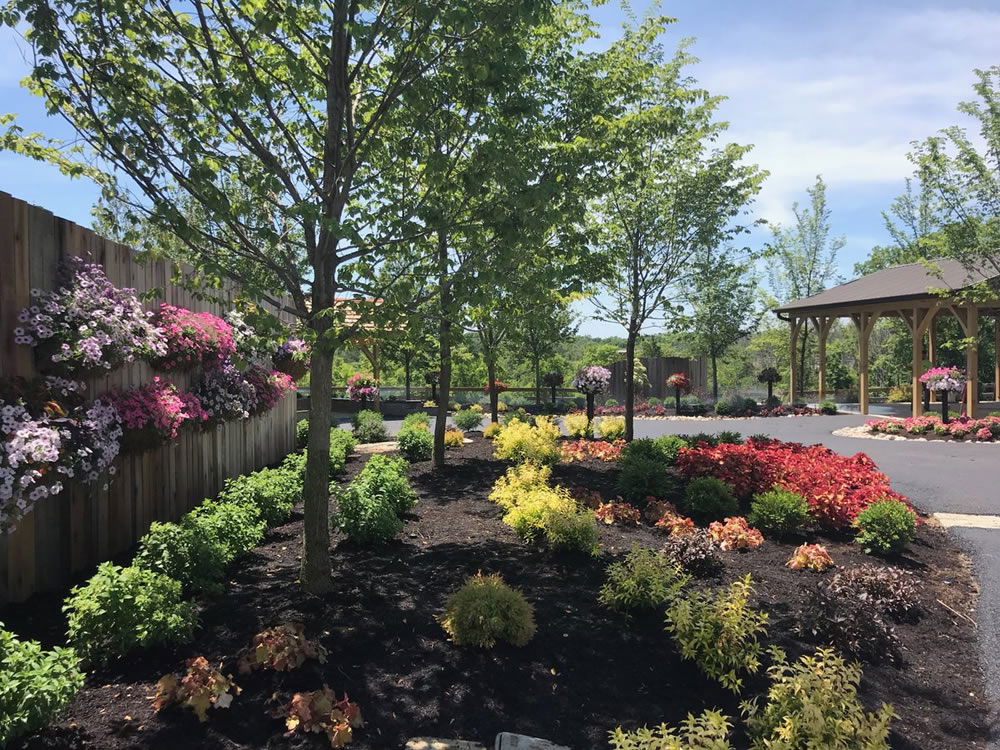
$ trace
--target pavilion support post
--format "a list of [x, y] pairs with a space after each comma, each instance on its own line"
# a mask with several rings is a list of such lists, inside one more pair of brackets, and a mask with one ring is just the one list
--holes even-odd
[[826, 346], [829, 333], [835, 318], [834, 317], [815, 317], [811, 319], [813, 325], [817, 332], [818, 340], [818, 402], [822, 403], [826, 398]]
[[994, 333], [994, 357], [995, 361], [994, 376], [994, 401], [1000, 401], [1000, 316], [993, 319], [995, 324]]
[[912, 353], [911, 396], [912, 417], [921, 417], [923, 404], [922, 400], [923, 394], [920, 380], [923, 350], [923, 336], [918, 326], [916, 325], [919, 311], [914, 309], [914, 326], [912, 332]]
[[970, 345], [966, 350], [966, 413], [971, 417], [975, 417], [979, 399], [978, 384], [978, 310], [974, 305], [968, 308], [967, 317], [966, 335], [970, 340]]
[[[928, 339], [927, 358], [929, 362], [929, 367], [934, 367], [936, 362], [937, 344], [936, 322], [932, 320], [928, 328]], [[929, 391], [930, 402], [934, 402], [938, 400], [937, 394], [933, 391]]]
[[859, 369], [858, 377], [859, 383], [859, 405], [860, 411], [864, 416], [869, 413], [869, 381], [868, 376], [869, 354], [869, 344], [871, 333], [881, 313], [877, 312], [863, 312], [852, 315], [852, 319], [858, 331], [858, 347]]
[[789, 318], [790, 327], [789, 372], [789, 387], [788, 404], [795, 404], [795, 397], [798, 386], [796, 375], [796, 369], [797, 347], [799, 334], [803, 320], [794, 316]]

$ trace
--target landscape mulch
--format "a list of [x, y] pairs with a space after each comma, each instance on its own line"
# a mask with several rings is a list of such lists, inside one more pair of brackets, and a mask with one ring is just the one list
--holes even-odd
[[[301, 515], [269, 532], [263, 544], [234, 565], [224, 594], [205, 601], [195, 641], [181, 646], [137, 651], [89, 675], [85, 686], [56, 725], [22, 741], [17, 747], [116, 750], [128, 748], [328, 748], [324, 735], [284, 735], [284, 721], [276, 715], [294, 692], [329, 687], [360, 704], [366, 722], [351, 748], [400, 749], [408, 737], [423, 735], [477, 740], [491, 746], [496, 732], [507, 731], [543, 737], [579, 750], [606, 747], [609, 728], [680, 722], [689, 713], [716, 707], [735, 719], [734, 746], [746, 747], [739, 720], [739, 700], [767, 690], [764, 675], [749, 678], [742, 696], [731, 694], [680, 657], [664, 627], [662, 612], [627, 618], [604, 609], [596, 600], [607, 562], [637, 543], [657, 547], [665, 537], [650, 527], [601, 526], [602, 554], [594, 558], [556, 554], [517, 538], [486, 495], [506, 465], [491, 458], [491, 444], [477, 435], [473, 443], [449, 453], [447, 468], [435, 472], [429, 462], [413, 465], [410, 480], [421, 498], [397, 541], [381, 546], [357, 546], [335, 533], [331, 551], [335, 591], [324, 598], [303, 595], [298, 584]], [[989, 720], [974, 624], [977, 589], [965, 558], [943, 529], [924, 523], [910, 553], [892, 563], [911, 569], [921, 580], [922, 615], [917, 623], [898, 625], [905, 661], [901, 667], [865, 665], [861, 694], [869, 709], [886, 700], [896, 708], [892, 747], [925, 750], [987, 747]], [[435, 619], [449, 594], [475, 572], [499, 572], [534, 604], [537, 634], [526, 646], [482, 650], [452, 645]], [[789, 570], [784, 564], [795, 545], [767, 541], [755, 551], [724, 553], [725, 571], [713, 586], [752, 573], [758, 606], [770, 612], [769, 640], [797, 656], [814, 647], [792, 636], [796, 612], [822, 574]], [[156, 715], [150, 707], [156, 681], [164, 673], [182, 671], [184, 660], [197, 654], [224, 665], [242, 689], [228, 710], [212, 709], [204, 725], [188, 710], [168, 709]], [[293, 672], [238, 675], [234, 658], [259, 630], [285, 622], [299, 622], [330, 651], [327, 664], [309, 662]], [[65, 627], [58, 596], [44, 596], [9, 609], [0, 619], [20, 635], [60, 644]], [[615, 464], [590, 461], [556, 466], [554, 481], [614, 494]], [[837, 565], [873, 562], [845, 539], [822, 539]], [[358, 471], [367, 457], [351, 457], [343, 481]]]

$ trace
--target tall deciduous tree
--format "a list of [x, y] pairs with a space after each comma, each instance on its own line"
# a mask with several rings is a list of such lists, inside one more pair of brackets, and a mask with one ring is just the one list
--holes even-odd
[[[291, 3], [139, 0], [15, 0], [0, 20], [15, 27], [25, 20], [36, 59], [29, 85], [71, 124], [101, 160], [125, 177], [118, 194], [136, 213], [167, 229], [183, 243], [184, 257], [207, 272], [236, 279], [261, 296], [292, 298], [287, 308], [307, 322], [313, 333], [309, 445], [304, 492], [304, 546], [301, 580], [307, 592], [330, 591], [328, 465], [332, 357], [337, 346], [350, 335], [332, 306], [332, 299], [350, 289], [366, 290], [363, 281], [383, 259], [411, 247], [414, 239], [447, 229], [419, 214], [427, 194], [418, 182], [385, 178], [419, 125], [451, 106], [450, 90], [461, 97], [474, 86], [480, 92], [470, 112], [494, 91], [504, 91], [530, 64], [523, 44], [552, 11], [544, 0], [429, 0], [377, 3], [360, 0], [303, 0]], [[9, 130], [4, 144], [42, 157], [38, 143]], [[180, 207], [190, 200], [204, 220], [194, 224]], [[448, 154], [440, 153], [435, 168], [446, 173]]]
[[[773, 239], [771, 243], [773, 262], [768, 265], [772, 288], [780, 301], [785, 302], [811, 296], [825, 290], [837, 277], [836, 257], [846, 242], [842, 236], [831, 237], [830, 212], [826, 200], [826, 185], [818, 175], [814, 186], [807, 190], [810, 200], [809, 207], [800, 207], [797, 203], [792, 206], [796, 220], [794, 226], [788, 228], [772, 225]], [[799, 346], [799, 375], [796, 380], [801, 390], [805, 385], [805, 379], [809, 329], [807, 320], [801, 327]]]
[[555, 354], [560, 343], [575, 334], [578, 325], [569, 307], [571, 298], [548, 288], [520, 313], [516, 322], [512, 344], [521, 359], [526, 354], [529, 360], [534, 384], [536, 405], [542, 405], [542, 363], [544, 359]]
[[696, 253], [725, 243], [744, 228], [737, 223], [759, 188], [764, 175], [756, 166], [742, 162], [750, 147], [733, 144], [714, 146], [727, 124], [713, 120], [719, 99], [696, 87], [682, 70], [692, 59], [683, 46], [673, 58], [665, 57], [659, 38], [669, 20], [650, 17], [634, 28], [627, 28], [623, 36], [599, 61], [604, 85], [614, 92], [615, 109], [600, 136], [604, 154], [600, 169], [605, 192], [593, 207], [592, 222], [595, 244], [607, 259], [607, 273], [594, 300], [598, 319], [622, 325], [626, 333], [626, 439], [632, 439], [635, 393], [636, 344], [644, 327], [657, 318], [663, 318], [674, 302], [677, 282], [687, 273], [689, 262]]

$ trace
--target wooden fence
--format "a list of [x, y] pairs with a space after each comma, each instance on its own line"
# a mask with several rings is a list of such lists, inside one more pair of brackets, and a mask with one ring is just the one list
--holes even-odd
[[[225, 479], [276, 462], [294, 447], [295, 397], [290, 394], [268, 413], [206, 432], [184, 431], [175, 444], [136, 455], [124, 453], [115, 461], [116, 473], [109, 485], [69, 486], [58, 496], [41, 500], [10, 535], [0, 535], [0, 603], [23, 601], [35, 592], [57, 589], [83, 576], [99, 562], [123, 553], [135, 544], [154, 521], [174, 520], [220, 489]], [[161, 301], [199, 311], [222, 312], [217, 304], [198, 299], [185, 288], [171, 284], [170, 266], [164, 261], [137, 264], [130, 248], [103, 238], [88, 230], [0, 191], [0, 376], [35, 376], [32, 349], [12, 341], [18, 311], [29, 305], [30, 288], [53, 289], [58, 262], [66, 256], [83, 255], [102, 265], [110, 281], [119, 287], [133, 287], [140, 293], [156, 289], [161, 293], [150, 309]], [[90, 399], [112, 388], [125, 388], [149, 383], [154, 374], [146, 363], [135, 363], [88, 382]], [[164, 375], [181, 387], [187, 387], [190, 375]], [[233, 289], [218, 291], [219, 297], [232, 297]]]
[[[674, 397], [673, 390], [666, 387], [665, 381], [668, 376], [677, 372], [683, 372], [688, 375], [693, 389], [704, 389], [707, 385], [707, 371], [704, 358], [692, 359], [673, 357], [643, 357], [639, 358], [646, 368], [648, 385], [636, 389], [636, 396], [643, 399], [652, 396], [660, 398]], [[611, 386], [608, 396], [623, 402], [625, 397], [625, 361], [618, 361], [611, 366], [612, 375]]]

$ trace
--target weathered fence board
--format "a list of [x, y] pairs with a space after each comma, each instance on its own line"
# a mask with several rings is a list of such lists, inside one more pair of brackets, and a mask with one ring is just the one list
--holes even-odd
[[[703, 358], [693, 359], [674, 357], [643, 357], [639, 359], [646, 368], [648, 385], [635, 388], [637, 398], [647, 398], [653, 396], [660, 398], [672, 398], [674, 394], [665, 384], [666, 378], [677, 372], [687, 373], [693, 389], [704, 389], [706, 385], [706, 371]], [[625, 397], [625, 361], [620, 361], [611, 365], [612, 379], [608, 396], [623, 402]]]
[[[274, 463], [294, 447], [295, 398], [289, 395], [268, 413], [244, 421], [226, 424], [221, 430], [202, 433], [186, 432], [172, 445], [139, 455], [124, 453], [115, 461], [116, 473], [109, 485], [70, 485], [59, 497], [42, 499], [10, 535], [0, 537], [0, 603], [23, 601], [34, 592], [57, 589], [84, 575], [98, 563], [130, 549], [155, 520], [173, 520], [219, 490], [225, 478]], [[30, 288], [54, 289], [59, 261], [68, 256], [86, 256], [102, 265], [114, 285], [135, 287], [140, 294], [157, 287], [163, 294], [147, 304], [151, 310], [161, 300], [196, 310], [223, 313], [223, 306], [197, 298], [186, 289], [169, 283], [171, 272], [167, 262], [137, 263], [130, 248], [103, 238], [90, 231], [0, 191], [0, 376], [36, 376], [31, 348], [13, 343], [18, 311], [30, 304]], [[88, 382], [88, 396], [148, 383], [156, 373], [145, 363], [134, 363]], [[187, 388], [194, 374], [161, 373], [163, 377]], [[218, 296], [231, 298], [235, 289], [224, 289]]]

